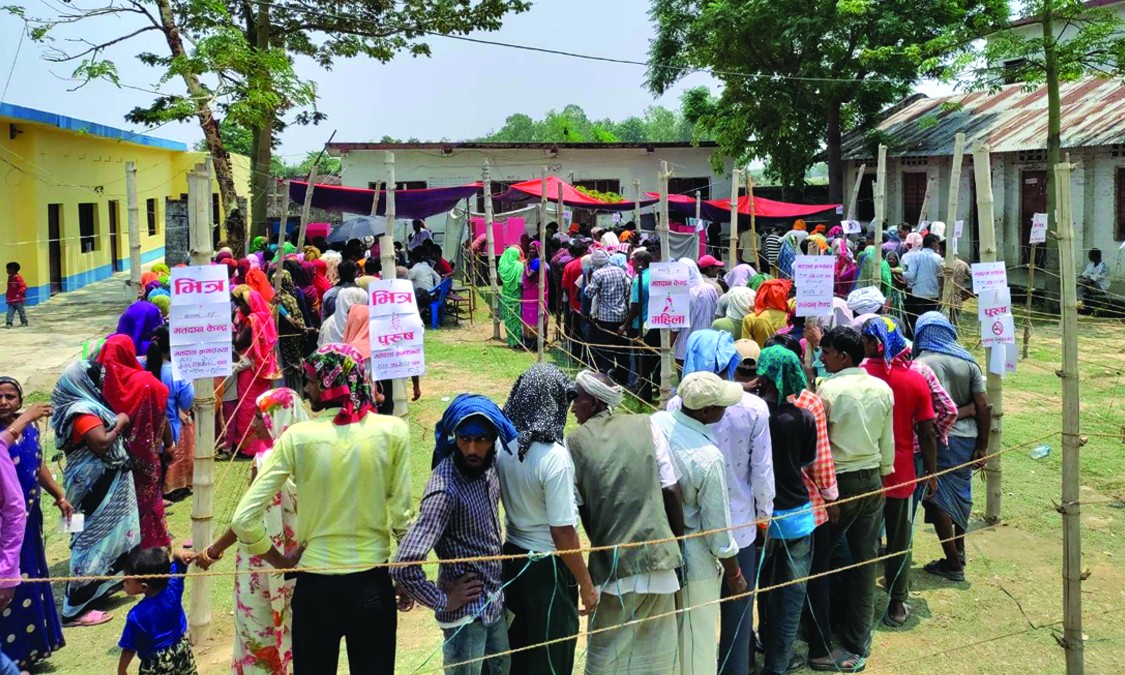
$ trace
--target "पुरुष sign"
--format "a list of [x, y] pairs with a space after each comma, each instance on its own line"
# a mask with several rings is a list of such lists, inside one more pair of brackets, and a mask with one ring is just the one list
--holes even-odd
[[423, 375], [425, 371], [424, 344], [424, 324], [420, 316], [412, 283], [404, 279], [372, 281], [369, 285], [369, 329], [371, 345], [371, 377], [373, 381], [390, 380]]
[[993, 319], [1005, 314], [1011, 314], [1011, 292], [1008, 286], [985, 289], [978, 295], [978, 316], [981, 322]]
[[688, 283], [689, 271], [686, 265], [678, 262], [653, 262], [649, 269], [649, 298], [645, 320], [648, 329], [665, 329], [678, 330], [690, 327], [690, 297]]
[[227, 266], [219, 265], [175, 267], [170, 274], [171, 298], [169, 317], [169, 330], [173, 376], [184, 380], [228, 376], [233, 373], [232, 336], [229, 280]]
[[796, 315], [803, 317], [828, 315], [832, 313], [835, 263], [835, 257], [823, 255], [797, 255], [793, 265], [793, 273], [796, 290]]

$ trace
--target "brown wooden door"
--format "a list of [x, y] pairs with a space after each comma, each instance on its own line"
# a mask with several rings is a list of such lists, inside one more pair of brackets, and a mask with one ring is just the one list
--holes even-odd
[[119, 247], [119, 201], [115, 200], [108, 201], [109, 225], [109, 237], [112, 267], [111, 269], [115, 272], [121, 271], [120, 264]]
[[921, 219], [921, 211], [925, 197], [928, 181], [928, 175], [924, 172], [907, 172], [902, 174], [903, 181], [902, 204], [903, 221], [914, 227]]
[[48, 204], [48, 254], [50, 289], [51, 295], [62, 292], [62, 252], [61, 229], [61, 204]]
[[1019, 235], [1020, 264], [1028, 263], [1030, 246], [1029, 242], [1032, 216], [1036, 213], [1045, 213], [1047, 209], [1047, 195], [1046, 191], [1047, 175], [1046, 170], [1023, 170], [1021, 174], [1020, 214]]
[[862, 179], [856, 207], [856, 218], [865, 225], [874, 219], [874, 186], [876, 175], [872, 173], [865, 173]]

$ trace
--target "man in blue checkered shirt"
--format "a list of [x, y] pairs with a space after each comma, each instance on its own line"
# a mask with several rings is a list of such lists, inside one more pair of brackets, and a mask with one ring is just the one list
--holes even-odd
[[630, 280], [624, 268], [609, 263], [609, 256], [603, 249], [591, 253], [591, 264], [594, 269], [584, 290], [585, 295], [593, 300], [590, 316], [592, 322], [591, 341], [595, 367], [598, 371], [608, 375], [621, 385], [628, 379], [628, 357], [622, 348], [628, 340], [618, 332], [627, 317], [629, 296], [631, 288]]

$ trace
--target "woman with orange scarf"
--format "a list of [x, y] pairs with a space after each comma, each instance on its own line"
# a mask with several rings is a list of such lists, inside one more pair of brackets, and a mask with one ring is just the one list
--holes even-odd
[[237, 398], [233, 401], [223, 401], [223, 413], [227, 424], [225, 438], [228, 451], [233, 453], [239, 450], [244, 457], [252, 457], [263, 448], [262, 441], [250, 432], [255, 413], [255, 402], [258, 396], [270, 389], [271, 382], [280, 375], [275, 351], [278, 335], [273, 315], [267, 302], [259, 292], [246, 285], [239, 285], [232, 292], [232, 297], [238, 308], [238, 318], [234, 340], [234, 348], [239, 357], [235, 367], [237, 382]]
[[[104, 369], [102, 393], [114, 413], [128, 415], [129, 426], [125, 442], [127, 452], [130, 457], [140, 519], [141, 548], [164, 548], [171, 544], [166, 522], [161, 481], [160, 444], [165, 443], [165, 409], [169, 392], [164, 384], [139, 364], [133, 344], [127, 336], [113, 335], [107, 338], [98, 353], [97, 360]], [[171, 446], [169, 433], [167, 446]]]
[[788, 318], [788, 302], [792, 281], [785, 279], [768, 279], [759, 286], [755, 300], [754, 313], [744, 316], [742, 326], [742, 338], [753, 339], [760, 347], [764, 347], [766, 341], [780, 330], [786, 326]]

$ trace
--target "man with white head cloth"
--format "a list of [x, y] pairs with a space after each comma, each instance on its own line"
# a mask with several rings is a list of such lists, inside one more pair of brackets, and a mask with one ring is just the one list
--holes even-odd
[[[576, 379], [576, 393], [571, 409], [581, 426], [565, 439], [574, 463], [580, 517], [593, 547], [671, 539], [683, 535], [683, 514], [677, 476], [668, 443], [646, 415], [613, 413], [625, 391], [602, 374], [583, 370]], [[681, 588], [675, 570], [682, 565], [680, 548], [674, 540], [663, 543], [591, 551], [587, 567], [600, 593], [597, 612], [590, 619], [586, 675], [626, 673], [667, 675], [674, 671], [678, 640], [674, 595]]]

